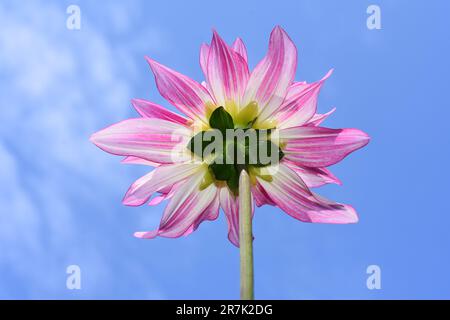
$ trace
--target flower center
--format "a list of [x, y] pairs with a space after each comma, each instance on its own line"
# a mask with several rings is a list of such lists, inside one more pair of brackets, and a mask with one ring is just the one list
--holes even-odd
[[213, 182], [225, 182], [232, 191], [237, 195], [238, 191], [239, 177], [241, 170], [246, 170], [251, 173], [257, 171], [261, 168], [278, 163], [283, 158], [284, 154], [279, 145], [274, 128], [264, 129], [255, 129], [253, 126], [256, 120], [256, 104], [250, 104], [241, 110], [234, 118], [222, 106], [215, 109], [211, 114], [209, 120], [210, 129], [202, 131], [193, 136], [186, 147], [192, 152], [194, 157], [199, 157], [208, 164], [209, 177], [206, 178], [205, 184], [208, 185]]

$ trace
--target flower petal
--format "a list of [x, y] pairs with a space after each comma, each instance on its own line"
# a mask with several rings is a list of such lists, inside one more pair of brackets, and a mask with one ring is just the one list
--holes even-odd
[[236, 52], [248, 63], [247, 50], [244, 43], [241, 38], [238, 37], [233, 43], [232, 45], [232, 49]]
[[146, 203], [155, 192], [169, 193], [172, 188], [176, 183], [184, 180], [191, 176], [200, 170], [202, 168], [198, 164], [190, 163], [180, 163], [182, 164], [163, 165], [159, 166], [149, 173], [140, 178], [133, 183], [128, 190], [123, 200], [123, 204], [130, 206], [138, 206]]
[[[210, 47], [208, 44], [204, 43], [201, 45], [200, 52], [200, 66], [206, 78], [207, 76], [207, 63]], [[247, 51], [245, 46], [242, 40], [238, 37], [233, 43], [232, 45], [232, 49], [237, 53], [248, 63], [247, 56]], [[207, 87], [206, 85], [203, 86]]]
[[256, 206], [260, 207], [266, 204], [269, 205], [275, 206], [276, 205], [272, 200], [270, 197], [257, 181], [256, 183], [252, 188], [252, 195], [255, 201]]
[[155, 206], [161, 203], [165, 200], [171, 198], [168, 196], [174, 195], [170, 193], [163, 193], [161, 194], [156, 196], [149, 201], [148, 205], [153, 206]]
[[296, 172], [309, 188], [313, 188], [322, 186], [326, 184], [335, 184], [342, 185], [342, 182], [327, 169], [325, 168], [321, 168], [303, 167], [296, 164], [288, 160], [283, 159], [283, 163], [291, 169]]
[[314, 197], [319, 200], [323, 203], [326, 203], [333, 208], [339, 209], [332, 214], [328, 211], [321, 211], [315, 214], [314, 217], [313, 222], [316, 223], [344, 224], [351, 223], [357, 223], [359, 220], [356, 210], [350, 205], [337, 203], [315, 193], [313, 193]]
[[306, 84], [298, 83], [295, 85], [290, 86], [288, 92], [284, 101], [280, 108], [273, 113], [273, 115], [277, 120], [277, 128], [286, 128], [303, 125], [309, 121], [316, 113], [317, 107], [318, 96], [321, 88], [326, 79], [331, 75], [333, 70], [330, 70], [321, 80], [310, 84]]
[[172, 185], [168, 185], [165, 187], [161, 188], [161, 190], [157, 190], [160, 194], [150, 199], [148, 203], [149, 206], [155, 206], [159, 204], [163, 201], [171, 198], [175, 193], [179, 187], [185, 180], [181, 180], [176, 183]]
[[228, 229], [228, 238], [235, 246], [239, 247], [239, 207], [238, 198], [233, 196], [229, 189], [226, 187], [222, 187], [220, 190], [220, 203], [223, 210], [227, 219]]
[[186, 146], [192, 134], [190, 129], [175, 123], [164, 120], [153, 118], [140, 118], [136, 119], [129, 119], [118, 123], [99, 131], [91, 136], [90, 140], [101, 149], [105, 151], [116, 155], [133, 156], [157, 163], [166, 163], [183, 162], [189, 160], [190, 156], [187, 152]]
[[200, 52], [200, 60], [199, 58], [201, 68], [205, 76], [206, 78], [207, 76], [207, 64], [209, 52], [210, 48], [208, 44], [204, 43], [201, 45]]
[[286, 141], [286, 145], [283, 149], [286, 159], [303, 166], [310, 167], [325, 167], [337, 163], [350, 153], [366, 145], [370, 139], [367, 134], [357, 129], [332, 129], [321, 127], [295, 127], [279, 130], [280, 139]]
[[309, 126], [318, 126], [324, 121], [333, 113], [335, 112], [336, 108], [332, 108], [330, 111], [324, 114], [316, 114], [304, 125]]
[[149, 232], [139, 232], [135, 233], [135, 237], [146, 238], [153, 238], [158, 235], [160, 236], [174, 238], [189, 234], [199, 225], [202, 220], [214, 218], [216, 215], [214, 211], [217, 207], [217, 188], [213, 183], [201, 191], [199, 187], [205, 173], [200, 171], [185, 181], [180, 187], [171, 199], [165, 210], [158, 230]]
[[240, 101], [248, 81], [249, 73], [248, 66], [244, 58], [229, 47], [218, 34], [216, 31], [214, 31], [207, 62], [207, 80], [209, 87], [213, 94], [218, 105], [221, 106], [225, 106], [225, 101], [233, 101], [239, 105], [239, 100]]
[[192, 79], [166, 67], [147, 57], [146, 58], [155, 76], [156, 84], [161, 95], [182, 112], [192, 119], [199, 119], [204, 120], [205, 106], [208, 103], [212, 103], [213, 101], [206, 88]]
[[143, 117], [150, 118], [156, 118], [165, 120], [177, 123], [183, 125], [188, 125], [188, 119], [169, 110], [157, 104], [141, 99], [132, 99], [131, 103], [139, 114]]
[[[220, 200], [220, 204], [224, 212], [227, 219], [228, 231], [228, 238], [233, 245], [239, 248], [239, 198], [233, 195], [228, 187], [222, 187], [219, 192]], [[251, 203], [252, 211], [252, 219], [254, 214], [253, 195], [252, 197], [252, 205]]]
[[183, 233], [183, 237], [188, 235], [197, 229], [202, 222], [206, 220], [211, 221], [215, 220], [218, 218], [220, 207], [220, 203], [218, 193], [217, 191], [215, 198], [199, 217], [197, 218], [188, 230]]
[[121, 162], [121, 163], [126, 164], [131, 164], [144, 165], [149, 166], [156, 167], [160, 165], [160, 163], [158, 163], [150, 161], [137, 157], [131, 156], [126, 156]]
[[211, 204], [215, 199], [218, 190], [214, 184], [210, 184], [207, 188], [200, 190], [200, 184], [204, 176], [204, 171], [200, 171], [184, 182], [177, 191], [175, 195], [172, 198], [165, 210], [159, 227], [161, 235], [172, 237], [177, 237], [183, 234], [197, 219], [202, 214], [209, 209]]
[[294, 78], [297, 64], [297, 50], [294, 44], [286, 33], [281, 27], [277, 26], [272, 32], [270, 37], [268, 53], [252, 72], [246, 88], [242, 106], [247, 105], [250, 101], [255, 101], [259, 104], [260, 112], [258, 119], [258, 123], [266, 120], [282, 103], [286, 95], [288, 87], [291, 85]]
[[321, 223], [356, 223], [358, 220], [355, 210], [350, 206], [332, 202], [310, 192], [296, 173], [285, 165], [280, 164], [277, 173], [272, 176], [271, 182], [257, 177], [258, 181], [277, 206], [294, 218], [304, 222]]

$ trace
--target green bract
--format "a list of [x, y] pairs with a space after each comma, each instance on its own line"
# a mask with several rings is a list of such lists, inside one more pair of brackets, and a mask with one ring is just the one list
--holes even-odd
[[248, 128], [236, 128], [232, 116], [222, 107], [217, 107], [210, 116], [209, 123], [211, 130], [200, 132], [190, 139], [187, 148], [197, 156], [203, 159], [209, 159], [209, 169], [215, 179], [221, 181], [225, 181], [231, 190], [237, 195], [238, 189], [238, 184], [240, 171], [244, 169], [248, 171], [249, 167], [263, 167], [272, 164], [269, 159], [272, 159], [272, 151], [276, 150], [277, 154], [273, 157], [278, 161], [282, 159], [284, 154], [278, 145], [274, 144], [270, 139], [271, 130], [255, 129], [251, 127], [254, 121], [249, 122]]
[[227, 129], [234, 129], [234, 124], [232, 116], [222, 107], [218, 107], [218, 108], [214, 110], [210, 117], [209, 122], [211, 128], [218, 129], [222, 132], [225, 133], [226, 128]]

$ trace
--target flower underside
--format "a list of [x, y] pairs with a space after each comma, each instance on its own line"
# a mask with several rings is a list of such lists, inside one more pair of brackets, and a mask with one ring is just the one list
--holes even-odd
[[358, 221], [357, 213], [352, 206], [332, 201], [317, 194], [311, 189], [329, 184], [342, 184], [328, 168], [367, 144], [371, 138], [364, 132], [353, 128], [334, 129], [320, 126], [335, 109], [323, 114], [317, 112], [318, 95], [323, 85], [332, 73], [332, 69], [321, 79], [314, 82], [296, 81], [297, 49], [292, 40], [281, 27], [277, 26], [271, 31], [267, 53], [252, 71], [249, 67], [247, 51], [240, 37], [230, 46], [214, 30], [211, 44], [203, 44], [200, 49], [200, 66], [204, 74], [205, 83], [200, 83], [147, 57], [146, 58], [155, 77], [156, 86], [163, 97], [182, 113], [173, 112], [158, 104], [142, 99], [133, 99], [132, 104], [141, 117], [122, 121], [97, 132], [91, 136], [91, 141], [104, 151], [125, 157], [123, 163], [151, 166], [155, 168], [134, 182], [126, 193], [122, 203], [129, 206], [156, 205], [168, 199], [159, 227], [155, 230], [135, 233], [138, 238], [152, 239], [158, 236], [174, 238], [187, 235], [196, 230], [203, 221], [216, 219], [221, 208], [225, 214], [228, 224], [228, 237], [234, 245], [239, 246], [240, 204], [242, 194], [238, 194], [238, 178], [243, 169], [247, 171], [251, 184], [252, 209], [265, 205], [276, 206], [297, 220], [313, 223], [354, 223]]
[[[205, 188], [212, 183], [226, 183], [232, 192], [237, 196], [238, 192], [239, 175], [241, 171], [254, 172], [260, 168], [278, 163], [285, 156], [279, 144], [273, 141], [272, 132], [275, 128], [261, 129], [256, 129], [253, 127], [256, 121], [256, 117], [252, 117], [255, 112], [247, 109], [255, 109], [256, 104], [250, 104], [246, 109], [235, 118], [221, 106], [215, 109], [211, 114], [209, 120], [209, 129], [201, 131], [192, 137], [187, 146], [195, 157], [199, 157], [204, 161], [208, 163], [208, 172], [200, 188]], [[269, 175], [266, 179], [270, 179]]]

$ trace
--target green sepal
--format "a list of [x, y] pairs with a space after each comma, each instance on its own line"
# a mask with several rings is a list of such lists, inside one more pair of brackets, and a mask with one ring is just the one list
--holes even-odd
[[217, 181], [218, 180], [227, 181], [231, 177], [233, 173], [232, 173], [235, 169], [233, 164], [228, 164], [224, 163], [224, 164], [213, 163], [208, 167], [210, 167]]
[[211, 128], [218, 129], [223, 133], [225, 133], [226, 129], [234, 129], [234, 124], [232, 116], [221, 106], [221, 107], [216, 108], [211, 115], [209, 122]]
[[240, 171], [236, 168], [238, 167], [234, 166], [234, 170], [231, 172], [231, 176], [230, 177], [227, 181], [227, 184], [229, 188], [233, 193], [234, 195], [238, 195], [239, 191], [239, 177]]
[[[206, 131], [202, 131], [198, 133], [193, 137], [192, 137], [188, 144], [187, 148], [192, 152], [203, 159], [203, 152], [206, 147], [211, 143], [214, 141], [205, 141], [204, 137], [203, 136]], [[198, 143], [202, 144], [201, 145], [201, 151], [200, 148], [195, 148], [195, 145]]]

